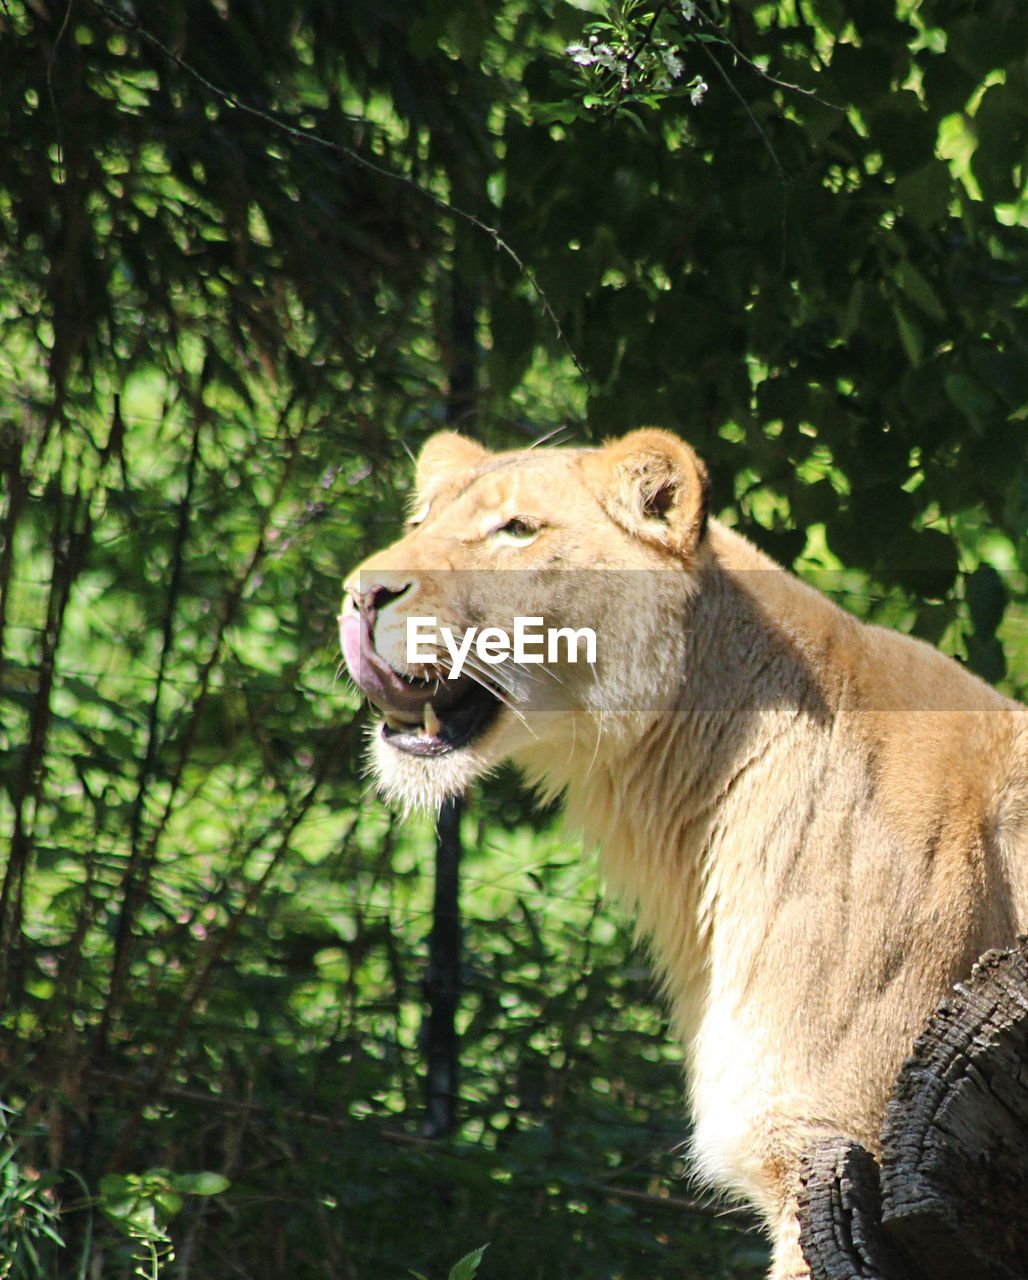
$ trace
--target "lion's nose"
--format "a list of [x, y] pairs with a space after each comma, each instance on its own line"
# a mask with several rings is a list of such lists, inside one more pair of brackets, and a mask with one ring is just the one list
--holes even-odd
[[416, 581], [410, 575], [391, 572], [368, 573], [362, 572], [346, 584], [347, 592], [373, 632], [376, 620], [384, 608], [408, 594], [416, 585]]

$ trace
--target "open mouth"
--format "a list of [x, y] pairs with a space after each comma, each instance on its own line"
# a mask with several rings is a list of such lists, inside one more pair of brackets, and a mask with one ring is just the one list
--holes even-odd
[[465, 677], [452, 682], [456, 696], [448, 696], [444, 703], [439, 693], [450, 694], [447, 681], [429, 683], [420, 723], [409, 722], [382, 708], [386, 712], [381, 735], [395, 748], [415, 756], [436, 756], [446, 754], [473, 741], [490, 725], [500, 709], [500, 699], [482, 685]]
[[497, 693], [465, 674], [456, 679], [421, 679], [396, 672], [375, 650], [370, 627], [363, 615], [345, 612], [339, 621], [343, 654], [351, 677], [368, 700], [384, 714], [382, 735], [391, 747], [411, 755], [426, 757], [444, 755], [470, 743], [484, 732], [498, 715], [502, 702]]

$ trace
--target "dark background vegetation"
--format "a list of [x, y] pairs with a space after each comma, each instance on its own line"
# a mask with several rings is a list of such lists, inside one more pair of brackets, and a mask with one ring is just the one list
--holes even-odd
[[[756, 1277], [765, 1253], [745, 1222], [696, 1209], [684, 1174], [681, 1070], [629, 925], [599, 898], [590, 860], [503, 775], [470, 798], [464, 817], [460, 1123], [448, 1138], [424, 1136], [424, 961], [431, 923], [433, 827], [385, 812], [360, 771], [364, 714], [338, 671], [334, 620], [343, 572], [394, 532], [410, 478], [407, 454], [447, 421], [507, 447], [566, 424], [580, 441], [655, 422], [683, 433], [712, 465], [717, 511], [857, 612], [930, 639], [1019, 697], [1028, 682], [1024, 568], [1028, 549], [1025, 167], [1028, 138], [1028, 11], [1021, 0], [805, 0], [624, 6], [597, 39], [637, 51], [623, 84], [567, 56], [602, 6], [543, 0], [0, 0], [0, 1053], [0, 1277], [442, 1277], [458, 1256], [489, 1240], [481, 1278]], [[686, 66], [669, 86], [644, 71], [664, 47]]]

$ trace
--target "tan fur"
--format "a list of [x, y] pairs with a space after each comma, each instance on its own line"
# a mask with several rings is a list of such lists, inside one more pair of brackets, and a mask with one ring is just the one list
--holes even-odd
[[[512, 704], [477, 743], [434, 761], [402, 755], [378, 737], [374, 763], [385, 792], [407, 804], [432, 805], [508, 757], [548, 794], [565, 793], [569, 819], [601, 847], [603, 871], [651, 943], [686, 1055], [696, 1166], [712, 1183], [759, 1206], [775, 1241], [774, 1280], [808, 1275], [797, 1244], [793, 1182], [798, 1154], [819, 1133], [845, 1133], [875, 1150], [890, 1085], [931, 1007], [982, 951], [1028, 929], [1028, 714], [916, 639], [862, 625], [706, 514], [707, 476], [693, 451], [669, 433], [645, 430], [597, 450], [556, 449], [494, 455], [448, 432], [428, 443], [420, 465], [418, 505], [428, 514], [395, 545], [366, 562], [350, 584], [415, 582], [409, 594], [383, 613], [375, 645], [397, 669], [405, 669], [398, 641], [406, 614], [437, 614], [442, 622], [509, 625], [511, 613], [543, 614], [550, 625], [594, 626], [599, 641], [596, 669], [564, 664], [544, 686], [522, 672]], [[544, 522], [535, 542], [508, 547], [493, 530], [515, 516]], [[452, 573], [501, 569], [538, 573]]]

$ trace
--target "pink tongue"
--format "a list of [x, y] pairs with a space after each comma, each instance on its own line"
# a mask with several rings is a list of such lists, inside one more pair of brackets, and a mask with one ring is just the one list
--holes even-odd
[[412, 688], [374, 650], [370, 629], [362, 615], [347, 613], [340, 620], [340, 635], [342, 651], [351, 678], [364, 695], [381, 710], [420, 723], [423, 706], [435, 695], [429, 686], [420, 689]]
[[340, 628], [341, 645], [343, 656], [352, 679], [360, 687], [361, 683], [360, 679], [361, 619], [356, 613], [342, 616]]

